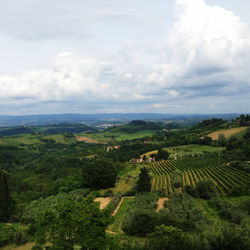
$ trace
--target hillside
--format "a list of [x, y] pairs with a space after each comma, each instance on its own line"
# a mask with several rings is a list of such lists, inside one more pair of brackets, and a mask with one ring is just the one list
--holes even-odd
[[[204, 120], [193, 127], [183, 128], [175, 123], [156, 122], [137, 120], [121, 125], [107, 128], [103, 131], [93, 129], [81, 124], [60, 124], [22, 127], [33, 131], [22, 134], [1, 136], [0, 141], [0, 169], [4, 170], [6, 183], [1, 190], [8, 190], [8, 197], [12, 199], [10, 213], [6, 214], [0, 225], [0, 242], [2, 246], [12, 242], [16, 234], [21, 235], [22, 242], [38, 240], [33, 234], [43, 224], [36, 224], [40, 217], [46, 220], [48, 213], [51, 219], [46, 222], [45, 232], [49, 232], [51, 223], [58, 223], [55, 218], [70, 219], [69, 223], [77, 218], [76, 225], [82, 226], [81, 218], [76, 216], [83, 214], [91, 219], [91, 214], [95, 214], [94, 218], [105, 218], [106, 226], [102, 229], [107, 237], [115, 236], [120, 249], [127, 244], [133, 249], [133, 244], [151, 244], [151, 235], [158, 234], [158, 230], [176, 230], [183, 233], [188, 240], [197, 234], [197, 240], [193, 241], [193, 249], [200, 249], [197, 244], [205, 237], [205, 231], [214, 234], [213, 228], [222, 227], [228, 230], [244, 230], [247, 234], [250, 233], [245, 226], [249, 217], [248, 211], [250, 180], [250, 130], [242, 126], [241, 132], [221, 140], [213, 140], [205, 135], [212, 131], [217, 133], [223, 129], [228, 132], [228, 127], [235, 132], [236, 121], [229, 122], [221, 119]], [[244, 237], [237, 238], [241, 245]], [[207, 239], [208, 244], [213, 245], [211, 239]], [[239, 200], [245, 201], [244, 205], [239, 204]], [[218, 236], [223, 241], [224, 233]], [[98, 202], [102, 202], [100, 211]], [[88, 130], [78, 132], [81, 128]], [[108, 216], [114, 216], [113, 221]], [[74, 213], [76, 217], [71, 218]]]

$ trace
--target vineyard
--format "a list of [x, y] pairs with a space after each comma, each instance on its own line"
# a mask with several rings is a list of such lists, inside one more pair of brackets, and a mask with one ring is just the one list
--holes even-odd
[[160, 191], [166, 194], [171, 194], [175, 189], [173, 183], [175, 177], [175, 173], [178, 172], [180, 176], [181, 182], [181, 186], [190, 185], [193, 187], [201, 180], [208, 179], [212, 180], [215, 183], [219, 193], [226, 194], [230, 192], [233, 188], [242, 187], [249, 187], [250, 183], [250, 175], [242, 171], [233, 168], [225, 164], [221, 164], [219, 158], [209, 156], [211, 157], [192, 158], [173, 160], [162, 161], [150, 163], [147, 167], [152, 171], [153, 175], [152, 186], [151, 191]]

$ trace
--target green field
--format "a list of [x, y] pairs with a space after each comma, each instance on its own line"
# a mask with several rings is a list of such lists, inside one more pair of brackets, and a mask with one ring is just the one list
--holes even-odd
[[131, 164], [127, 164], [127, 166], [119, 173], [117, 181], [114, 187], [106, 189], [101, 190], [101, 194], [105, 193], [105, 191], [110, 190], [112, 190], [115, 194], [121, 192], [119, 193], [124, 193], [131, 190], [135, 185], [138, 178], [138, 176], [140, 172], [141, 165], [137, 164], [138, 165]]
[[178, 169], [181, 173], [181, 177], [182, 187], [186, 185], [190, 185], [194, 188], [200, 180], [208, 179], [212, 180], [216, 185], [219, 193], [224, 194], [230, 193], [232, 189], [237, 188], [244, 188], [249, 187], [250, 183], [250, 175], [244, 172], [230, 167], [225, 164], [220, 164], [220, 159], [217, 157], [202, 157], [198, 158], [190, 158], [175, 160], [171, 160], [155, 162], [151, 163], [147, 166], [153, 174], [152, 187], [152, 191], [157, 191], [161, 190], [167, 194], [174, 192], [173, 181], [174, 172]]

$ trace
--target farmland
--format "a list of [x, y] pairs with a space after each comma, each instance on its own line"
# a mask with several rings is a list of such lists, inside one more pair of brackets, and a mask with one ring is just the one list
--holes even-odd
[[[217, 153], [221, 152], [226, 149], [223, 147], [215, 147], [204, 145], [198, 145], [194, 144], [192, 145], [187, 145], [171, 147], [162, 148], [165, 150], [169, 152], [170, 154], [169, 158], [172, 159], [180, 158], [184, 158], [198, 156], [203, 156], [207, 154], [213, 153]], [[157, 150], [153, 150], [155, 151], [148, 152], [140, 156], [142, 157], [145, 155], [146, 157], [150, 157], [151, 154], [155, 154], [159, 151]]]
[[245, 131], [245, 130], [250, 127], [237, 127], [239, 128], [235, 128], [220, 130], [218, 130], [207, 135], [214, 140], [218, 140], [220, 134], [224, 135], [226, 139], [227, 138], [228, 138], [232, 136], [240, 133]]
[[213, 181], [216, 185], [218, 192], [222, 194], [226, 194], [230, 193], [233, 188], [245, 187], [249, 187], [250, 183], [250, 176], [246, 173], [236, 169], [231, 168], [225, 164], [221, 164], [219, 156], [215, 156], [211, 157], [189, 158], [176, 160], [171, 160], [155, 162], [151, 163], [147, 166], [153, 174], [152, 186], [151, 191], [160, 191], [166, 194], [174, 193], [175, 189], [173, 183], [173, 177], [176, 170], [180, 170], [181, 180], [181, 186], [189, 185], [195, 187], [199, 181], [208, 179]]

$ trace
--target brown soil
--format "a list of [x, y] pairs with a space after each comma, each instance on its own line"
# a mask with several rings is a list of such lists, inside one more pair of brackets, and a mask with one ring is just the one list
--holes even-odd
[[226, 138], [228, 138], [233, 135], [242, 131], [246, 130], [246, 129], [250, 127], [237, 127], [239, 128], [234, 128], [230, 129], [220, 130], [213, 132], [207, 135], [210, 137], [214, 140], [218, 140], [219, 136], [219, 134], [223, 134]]
[[103, 198], [102, 197], [98, 198], [95, 198], [94, 201], [96, 202], [100, 202], [100, 209], [104, 209], [110, 202], [112, 198], [111, 197], [107, 197]]
[[82, 142], [83, 140], [83, 142], [96, 144], [101, 143], [99, 141], [86, 136], [76, 136], [76, 140], [79, 142]]
[[159, 198], [158, 203], [157, 201], [158, 206], [156, 211], [158, 212], [159, 210], [164, 208], [164, 202], [169, 200], [169, 198]]

